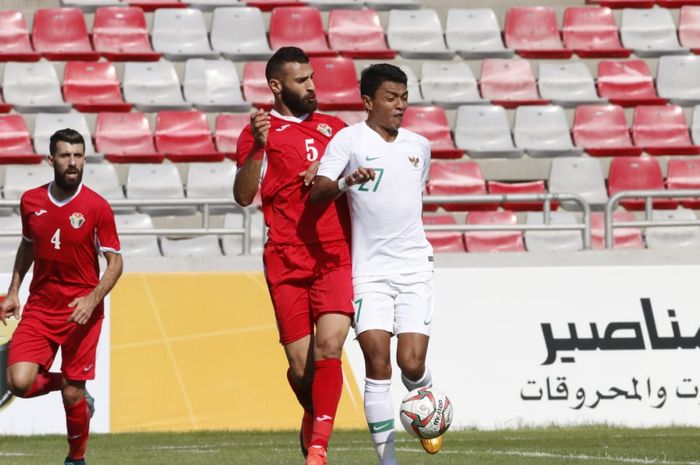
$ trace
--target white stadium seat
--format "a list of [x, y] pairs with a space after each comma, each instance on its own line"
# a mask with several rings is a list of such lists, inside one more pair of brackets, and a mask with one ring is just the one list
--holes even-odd
[[236, 71], [235, 65], [230, 60], [208, 60], [197, 58], [186, 61], [184, 88], [184, 95], [187, 101], [194, 104], [200, 110], [210, 112], [237, 111], [244, 111], [250, 109], [250, 104], [243, 99], [241, 84]]
[[[184, 198], [183, 184], [177, 168], [174, 164], [166, 163], [162, 164], [130, 164], [126, 187], [127, 198], [132, 199], [177, 199]], [[193, 207], [182, 207], [164, 206], [162, 207], [141, 207], [140, 211], [153, 215], [182, 214], [192, 214], [197, 210]]]
[[407, 77], [408, 103], [412, 105], [424, 105], [429, 103], [422, 95], [419, 85], [419, 81], [412, 68], [412, 67], [406, 64], [402, 64], [404, 65], [399, 65], [400, 69], [403, 70]]
[[158, 8], [154, 14], [153, 25], [151, 34], [154, 50], [163, 53], [165, 57], [171, 60], [182, 60], [190, 58], [218, 58], [218, 53], [212, 50], [209, 42], [207, 29], [202, 12], [198, 9], [164, 8]]
[[72, 112], [62, 114], [40, 113], [36, 116], [34, 124], [33, 142], [36, 153], [45, 155], [49, 154], [50, 137], [58, 130], [67, 128], [71, 128], [77, 131], [83, 136], [85, 143], [85, 153], [88, 158], [97, 155], [93, 146], [91, 133], [85, 115], [81, 113]]
[[[262, 213], [258, 211], [254, 208], [250, 208], [251, 214], [251, 254], [261, 254], [263, 249], [264, 241], [264, 223]], [[242, 254], [243, 248], [243, 237], [236, 235], [226, 235], [221, 237], [223, 249], [225, 255], [238, 255]], [[243, 227], [243, 214], [239, 212], [225, 213], [224, 220], [224, 228], [239, 228]]]
[[225, 161], [217, 163], [189, 163], [188, 168], [186, 190], [187, 198], [231, 198], [231, 206], [214, 206], [210, 207], [210, 211], [216, 212], [229, 211], [233, 208], [236, 208], [233, 202], [233, 184], [236, 172], [236, 165], [229, 161]]
[[424, 99], [446, 108], [454, 108], [461, 104], [484, 102], [480, 96], [476, 79], [471, 69], [467, 63], [446, 63], [424, 62], [421, 66], [421, 92]]
[[[674, 227], [655, 227], [647, 228], [645, 233], [647, 248], [652, 249], [693, 248], [697, 249], [700, 245], [700, 227], [696, 226], [676, 226]], [[676, 210], [654, 210], [652, 213], [652, 220], [656, 222], [686, 220], [696, 220], [697, 218], [693, 210], [681, 208]]]
[[543, 106], [521, 106], [517, 108], [513, 133], [516, 146], [525, 150], [531, 157], [581, 156], [584, 150], [574, 146], [572, 140], [565, 112], [561, 106], [545, 105]]
[[399, 54], [407, 58], [426, 59], [451, 59], [454, 55], [454, 51], [449, 50], [445, 43], [442, 27], [436, 11], [431, 9], [409, 10], [390, 10], [387, 31], [387, 38], [389, 47], [399, 52]]
[[61, 91], [59, 79], [52, 62], [42, 60], [34, 63], [9, 62], [5, 64], [3, 84], [3, 90], [5, 101], [13, 105], [18, 112], [26, 113], [39, 112], [68, 112], [71, 108], [70, 104], [65, 103]]
[[587, 103], [603, 103], [607, 100], [598, 96], [593, 78], [586, 64], [580, 62], [564, 63], [544, 63], [539, 64], [539, 89], [541, 97], [551, 101], [555, 104], [567, 107], [572, 107]]
[[142, 213], [135, 213], [133, 214], [119, 214], [115, 215], [115, 220], [117, 229], [120, 234], [121, 251], [123, 255], [131, 257], [152, 257], [161, 256], [160, 251], [156, 235], [122, 235], [121, 231], [130, 230], [154, 229], [153, 221], [149, 215]]
[[[584, 157], [570, 158], [553, 158], [551, 165], [548, 183], [550, 193], [573, 193], [582, 196], [592, 208], [602, 209], [608, 200], [604, 174], [600, 163], [597, 159]], [[563, 202], [562, 207], [569, 209], [581, 209], [576, 204]]]
[[622, 43], [625, 48], [632, 49], [635, 55], [639, 57], [654, 57], [671, 54], [686, 54], [690, 52], [688, 48], [682, 48], [679, 42], [675, 25], [669, 11], [662, 8], [640, 9], [627, 8], [623, 10], [620, 31]]
[[45, 164], [38, 165], [10, 165], [5, 168], [5, 181], [3, 191], [4, 198], [7, 200], [19, 200], [22, 194], [28, 190], [46, 184], [54, 179], [54, 173], [53, 168]]
[[108, 163], [91, 163], [84, 166], [83, 179], [84, 184], [89, 187], [107, 200], [123, 200], [125, 196], [114, 164]]
[[508, 58], [514, 55], [514, 50], [505, 48], [503, 43], [501, 30], [494, 11], [490, 9], [449, 9], [447, 13], [446, 31], [445, 35], [448, 48], [457, 51], [464, 59], [499, 58]]
[[[19, 235], [15, 237], [0, 237], [0, 258], [9, 259], [14, 257], [18, 249], [19, 243], [20, 245], [21, 236]], [[0, 216], [0, 231], [10, 231], [21, 232], [22, 227], [20, 215], [12, 214], [8, 216]]]
[[700, 104], [700, 57], [696, 56], [664, 56], [659, 59], [656, 84], [659, 96], [670, 100], [677, 105], [687, 106]]
[[161, 246], [164, 256], [169, 257], [210, 257], [221, 256], [222, 254], [218, 237], [210, 234], [205, 236], [199, 236], [191, 238], [177, 239], [161, 238]]
[[168, 61], [163, 60], [158, 62], [127, 62], [124, 68], [123, 91], [125, 100], [136, 105], [139, 110], [147, 112], [153, 112], [161, 110], [181, 110], [190, 109], [192, 105], [184, 100], [182, 93], [179, 79], [173, 64]]
[[[527, 250], [531, 252], [569, 252], [583, 250], [583, 241], [581, 231], [572, 231], [560, 230], [558, 231], [526, 231], [524, 235]], [[555, 211], [550, 213], [550, 224], [575, 224], [578, 222], [574, 214], [570, 212], [560, 211]], [[527, 212], [526, 217], [526, 224], [531, 225], [539, 225], [544, 224], [544, 216], [543, 212]]]
[[458, 108], [455, 130], [455, 142], [458, 147], [466, 151], [471, 158], [518, 158], [523, 156], [523, 150], [515, 147], [507, 114], [503, 107], [492, 105], [465, 105]]
[[241, 8], [218, 8], [214, 11], [211, 35], [211, 42], [214, 50], [233, 60], [261, 60], [269, 58], [273, 53], [268, 42], [265, 23], [262, 13], [259, 9], [251, 7]]

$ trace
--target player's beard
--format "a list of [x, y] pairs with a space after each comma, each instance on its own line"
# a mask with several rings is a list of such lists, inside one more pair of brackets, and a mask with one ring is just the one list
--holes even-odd
[[281, 98], [286, 107], [294, 114], [298, 116], [310, 113], [317, 109], [317, 102], [315, 99], [315, 94], [313, 100], [309, 100], [308, 93], [303, 96], [293, 93], [282, 86]]
[[58, 187], [63, 190], [68, 192], [73, 191], [79, 186], [82, 181], [82, 177], [83, 173], [82, 170], [74, 169], [78, 172], [75, 181], [69, 181], [66, 175], [67, 171], [61, 174], [55, 166], [54, 168], [54, 180]]

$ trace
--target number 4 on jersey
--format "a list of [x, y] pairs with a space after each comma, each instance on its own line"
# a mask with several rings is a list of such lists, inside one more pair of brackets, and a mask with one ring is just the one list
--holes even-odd
[[53, 243], [55, 249], [60, 250], [60, 244], [61, 246], [60, 239], [60, 228], [55, 231], [55, 232], [51, 239], [51, 243]]

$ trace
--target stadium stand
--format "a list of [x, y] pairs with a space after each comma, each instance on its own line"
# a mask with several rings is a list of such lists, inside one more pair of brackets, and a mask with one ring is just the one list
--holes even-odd
[[38, 61], [40, 58], [40, 54], [35, 52], [30, 42], [29, 33], [23, 16], [20, 11], [12, 10], [2, 10], [0, 13], [0, 61]]
[[542, 6], [533, 7], [511, 7], [506, 14], [504, 29], [505, 46], [514, 49], [521, 57], [532, 58], [571, 58], [573, 50], [565, 49], [560, 36], [554, 9]]
[[479, 94], [477, 81], [467, 63], [455, 63], [423, 62], [421, 66], [421, 93], [425, 100], [430, 101], [434, 104], [446, 109], [455, 108], [461, 104], [476, 103], [483, 102]]
[[187, 3], [180, 0], [121, 0], [123, 1], [127, 1], [130, 6], [134, 6], [142, 9], [146, 12], [152, 12], [158, 9], [167, 8], [185, 8], [188, 6]]
[[599, 95], [607, 99], [611, 102], [626, 107], [647, 104], [651, 105], [666, 103], [666, 100], [658, 96], [654, 87], [654, 82], [646, 62], [641, 60], [616, 61], [604, 60], [599, 62], [598, 66], [597, 83]]
[[244, 64], [243, 79], [243, 93], [246, 101], [256, 107], [270, 110], [274, 100], [272, 93], [268, 86], [265, 76], [265, 70], [266, 62], [262, 61], [249, 61]]
[[572, 132], [574, 141], [577, 147], [583, 147], [587, 154], [594, 156], [634, 156], [641, 155], [643, 149], [633, 145], [623, 108], [617, 105], [582, 105], [576, 108]]
[[[484, 177], [479, 166], [476, 162], [470, 161], [451, 162], [449, 161], [436, 161], [431, 163], [429, 179], [427, 185], [427, 190], [430, 195], [455, 195], [478, 194], [487, 194]], [[498, 206], [494, 204], [443, 204], [442, 207], [447, 211], [495, 210]]]
[[162, 111], [157, 114], [155, 133], [155, 144], [158, 151], [165, 154], [168, 159], [174, 162], [212, 162], [224, 160], [225, 154], [216, 150], [207, 119], [205, 114], [199, 111]]
[[571, 107], [583, 104], [605, 102], [605, 100], [598, 96], [595, 87], [595, 82], [587, 66], [581, 62], [572, 62], [570, 63], [540, 63], [538, 84], [540, 95], [554, 104], [566, 107]]
[[658, 62], [657, 80], [656, 82], [658, 91], [660, 96], [669, 100], [677, 105], [688, 106], [700, 104], [700, 57], [694, 56], [662, 56]]
[[583, 149], [574, 146], [571, 139], [570, 131], [563, 107], [550, 105], [548, 106], [522, 106], [517, 108], [513, 133], [516, 146], [526, 151], [530, 157], [578, 156], [583, 155]]
[[[215, 163], [190, 163], [188, 167], [186, 187], [187, 198], [232, 198], [233, 184], [236, 172], [236, 165], [229, 161], [224, 161]], [[233, 203], [227, 209], [235, 208]], [[221, 208], [217, 206], [217, 211]]]
[[218, 52], [213, 51], [209, 42], [208, 33], [202, 12], [195, 8], [181, 9], [172, 9], [160, 8], [155, 11], [152, 30], [152, 41], [154, 49], [164, 55], [170, 60], [185, 60], [191, 58], [218, 58]]
[[216, 117], [214, 138], [218, 151], [225, 153], [230, 158], [235, 161], [237, 158], [237, 143], [239, 135], [245, 126], [249, 123], [250, 119], [248, 114], [221, 114]]
[[84, 113], [107, 112], [129, 112], [133, 105], [124, 102], [120, 88], [120, 84], [115, 67], [112, 63], [105, 61], [100, 62], [70, 62], [65, 65], [63, 84], [63, 94], [66, 102], [72, 105], [74, 109]]
[[[525, 244], [528, 251], [549, 252], [571, 252], [578, 251], [583, 249], [583, 240], [580, 232], [563, 230], [555, 231], [539, 231], [529, 230], [524, 233]], [[579, 223], [573, 213], [566, 211], [550, 212], [550, 223], [560, 225], [574, 224]], [[526, 215], [526, 224], [531, 225], [540, 225], [545, 224], [544, 214], [537, 212], [528, 212]]]
[[162, 55], [153, 50], [151, 44], [145, 16], [141, 8], [131, 7], [102, 7], [97, 9], [94, 15], [92, 34], [92, 39], [95, 50], [105, 58], [112, 61], [157, 61]]
[[693, 145], [682, 108], [674, 105], [658, 105], [654, 106], [639, 106], [634, 109], [634, 119], [632, 127], [632, 135], [635, 145], [643, 147], [645, 152], [654, 155], [695, 155], [700, 154], [700, 146]]
[[[159, 164], [146, 164], [131, 164], [128, 171], [126, 186], [126, 196], [131, 199], [180, 199], [185, 197], [182, 179], [176, 165], [167, 163]], [[195, 211], [195, 207], [183, 206], [155, 206], [151, 207], [140, 207], [140, 212], [152, 215], [192, 215]]]
[[218, 237], [207, 234], [206, 236], [199, 236], [188, 238], [171, 239], [166, 237], [161, 238], [161, 248], [165, 257], [197, 257], [208, 258], [222, 255]]
[[[700, 227], [696, 226], [682, 226], [678, 227], [659, 227], [647, 228], [645, 235], [646, 243], [649, 249], [696, 248], [700, 247]], [[695, 212], [687, 209], [682, 208], [673, 211], [665, 210], [654, 210], [652, 213], [652, 220], [657, 222], [687, 220], [692, 221], [697, 219]]]
[[[251, 252], [259, 256], [262, 252], [264, 240], [264, 230], [265, 228], [262, 213], [258, 212], [251, 208], [249, 211], [251, 212]], [[242, 255], [243, 251], [242, 236], [226, 235], [221, 237], [222, 248], [225, 255], [230, 256]], [[229, 212], [224, 215], [224, 228], [239, 228], [243, 226], [243, 214], [240, 212]]]
[[70, 111], [71, 105], [64, 102], [60, 87], [58, 76], [52, 63], [44, 60], [32, 63], [10, 62], [5, 64], [3, 83], [3, 88], [5, 100], [14, 107], [16, 111], [23, 113], [44, 112], [65, 112]]
[[[645, 246], [642, 230], [638, 228], [615, 228], [613, 232], [613, 244], [615, 249], [643, 249]], [[604, 248], [604, 214], [601, 212], [592, 212], [591, 217], [591, 234], [592, 248], [600, 250]], [[635, 217], [634, 213], [626, 211], [617, 211], [612, 213], [615, 222], [626, 222], [635, 221]]]
[[[592, 208], [602, 209], [608, 200], [604, 174], [600, 164], [596, 159], [580, 157], [581, 158], [557, 158], [552, 161], [548, 181], [549, 193], [572, 193], [581, 195]], [[562, 206], [568, 209], [577, 207], [563, 201]]]
[[691, 49], [693, 53], [698, 53], [700, 50], [700, 6], [687, 5], [682, 7], [680, 10], [678, 32], [680, 43], [682, 47]]
[[108, 113], [104, 112], [97, 115], [95, 137], [97, 150], [104, 155], [107, 160], [113, 163], [159, 163], [164, 160], [165, 155], [156, 151], [151, 130], [146, 115], [140, 112], [120, 113]]
[[[17, 246], [18, 242], [16, 237], [0, 237], [0, 258], [11, 260], [13, 260], [17, 251]], [[0, 231], [16, 231], [21, 230], [21, 219], [19, 215], [12, 213], [6, 216], [0, 216]]]
[[481, 78], [480, 82], [482, 97], [497, 105], [501, 105], [507, 108], [513, 108], [522, 105], [543, 105], [549, 102], [539, 97], [534, 76], [529, 61], [524, 59], [492, 59], [483, 59], [481, 66]]
[[[120, 235], [120, 241], [122, 249], [122, 253], [127, 257], [157, 257], [161, 256], [158, 240], [155, 235]], [[115, 214], [115, 220], [118, 232], [133, 230], [143, 230], [154, 229], [153, 221], [149, 215], [142, 213], [134, 213], [130, 214]]]
[[[667, 170], [666, 185], [669, 190], [678, 189], [700, 189], [700, 163], [694, 159], [669, 159], [667, 166]], [[679, 199], [681, 207], [692, 209], [700, 209], [700, 200], [696, 199], [683, 199]]]
[[407, 129], [411, 130], [420, 134], [427, 138], [431, 144], [431, 150], [433, 158], [441, 159], [462, 158], [463, 154], [463, 150], [456, 148], [453, 142], [445, 111], [442, 107], [433, 106], [431, 107], [408, 107], [404, 114], [402, 126]]
[[407, 76], [407, 88], [409, 95], [409, 99], [408, 101], [410, 105], [424, 105], [429, 103], [423, 97], [420, 88], [419, 80], [411, 67], [405, 64], [399, 66], [405, 73]]
[[21, 115], [17, 114], [0, 115], [0, 163], [5, 164], [30, 164], [39, 163], [43, 157], [35, 153], [33, 148], [30, 134], [25, 122]]
[[501, 31], [494, 11], [490, 9], [462, 9], [452, 8], [448, 10], [445, 36], [447, 45], [450, 49], [455, 50], [465, 59], [500, 58], [508, 58], [515, 54], [513, 50], [505, 48], [501, 36]]
[[95, 191], [107, 200], [121, 200], [125, 198], [125, 194], [119, 181], [117, 172], [115, 166], [109, 163], [90, 163], [85, 165], [83, 175], [85, 184]]
[[421, 0], [365, 0], [365, 4], [370, 8], [377, 10], [404, 9], [416, 9], [421, 7]]
[[21, 196], [25, 191], [53, 180], [53, 169], [45, 164], [38, 164], [36, 165], [10, 165], [6, 167], [3, 188], [3, 197], [7, 200], [19, 200]]
[[[608, 176], [608, 192], [611, 197], [617, 193], [623, 191], [646, 190], [661, 190], [665, 189], [661, 168], [657, 159], [646, 157], [621, 157], [612, 159]], [[620, 202], [623, 207], [629, 210], [644, 210], [644, 199], [626, 199]], [[672, 199], [657, 199], [652, 202], [654, 207], [660, 209], [676, 209], [678, 202]]]
[[186, 62], [183, 92], [186, 100], [194, 104], [198, 110], [210, 112], [233, 111], [244, 111], [250, 109], [250, 104], [244, 100], [241, 89], [241, 84], [234, 64], [227, 60], [208, 60], [196, 58]]
[[662, 8], [655, 8], [643, 10], [628, 8], [623, 10], [620, 32], [622, 42], [625, 47], [633, 50], [637, 57], [654, 57], [671, 54], [686, 54], [690, 51], [680, 46], [675, 25], [669, 11]]
[[504, 107], [492, 105], [465, 105], [458, 108], [455, 135], [455, 141], [458, 147], [466, 151], [472, 159], [493, 158], [521, 158], [524, 150], [515, 147], [511, 133], [510, 124]]
[[381, 23], [377, 12], [371, 9], [359, 10], [350, 10], [334, 9], [329, 13], [328, 40], [331, 48], [343, 56], [356, 59], [392, 59], [397, 55], [396, 51], [388, 48]]
[[297, 46], [303, 49], [310, 56], [332, 56], [337, 55], [337, 51], [331, 50], [327, 42], [323, 27], [323, 23], [320, 12], [315, 8], [304, 6], [295, 6], [293, 7], [278, 7], [273, 10], [270, 18], [269, 37], [271, 48], [276, 49], [286, 46]]
[[[314, 70], [314, 79], [316, 95], [318, 102], [318, 109], [323, 110], [362, 110], [364, 107], [361, 100], [354, 63], [351, 59], [344, 57], [311, 57], [311, 64]], [[271, 94], [266, 82], [267, 93]]]
[[[544, 179], [535, 181], [521, 182], [510, 182], [488, 181], [486, 183], [488, 193], [493, 194], [543, 194], [547, 192]], [[503, 209], [513, 211], [531, 211], [542, 210], [544, 204], [540, 202], [504, 202], [501, 206]], [[555, 210], [558, 206], [555, 201], [550, 207]]]
[[[462, 234], [456, 231], [426, 231], [426, 237], [431, 244], [435, 253], [465, 252], [465, 247]], [[423, 225], [456, 225], [457, 222], [454, 216], [450, 214], [437, 214], [435, 215], [427, 215], [423, 217]]]
[[61, 2], [63, 6], [80, 8], [84, 12], [88, 13], [93, 12], [97, 9], [101, 7], [118, 7], [123, 5], [122, 0], [65, 0]]
[[631, 50], [624, 48], [621, 44], [617, 25], [611, 9], [606, 7], [595, 8], [591, 7], [569, 7], [564, 11], [562, 33], [563, 42], [566, 48], [572, 50], [581, 58], [601, 58], [606, 57], [625, 58], [630, 56]]
[[[468, 252], [525, 252], [522, 233], [518, 231], [468, 231], [464, 233], [464, 241]], [[476, 211], [467, 213], [466, 223], [470, 225], [492, 225], [497, 224], [512, 225], [517, 224], [517, 217], [512, 211]]]
[[86, 118], [82, 113], [73, 112], [62, 114], [40, 113], [36, 115], [34, 123], [33, 142], [36, 153], [47, 155], [49, 152], [49, 143], [51, 135], [61, 129], [68, 128], [72, 128], [79, 132], [83, 137], [85, 142], [85, 156], [90, 157], [97, 155], [93, 145], [90, 128]]
[[447, 48], [440, 20], [435, 10], [429, 9], [407, 11], [399, 10], [390, 10], [388, 24], [386, 31], [388, 43], [391, 48], [397, 50], [400, 55], [407, 58], [428, 59], [450, 59], [455, 55], [454, 51]]
[[307, 2], [305, 3], [320, 10], [345, 9], [353, 9], [358, 10], [364, 7], [364, 0], [312, 0]]
[[[32, 29], [32, 41], [34, 47], [45, 59], [67, 61], [73, 60], [94, 61], [99, 60], [100, 54], [94, 51], [89, 38], [87, 27], [82, 11], [77, 8], [42, 8], [35, 11]], [[58, 28], [54, 25], [62, 25]]]
[[269, 58], [273, 52], [269, 47], [265, 25], [265, 21], [261, 12], [258, 8], [248, 7], [233, 7], [229, 8], [218, 8], [214, 11], [211, 32], [211, 42], [213, 49], [232, 60], [256, 60]]
[[192, 7], [204, 11], [208, 11], [213, 10], [217, 8], [224, 7], [240, 6], [244, 4], [244, 2], [240, 0], [188, 0], [188, 4]]
[[192, 104], [184, 100], [178, 76], [173, 64], [168, 61], [162, 60], [157, 62], [147, 63], [129, 62], [124, 65], [123, 92], [126, 101], [135, 105], [140, 111], [153, 112], [165, 109], [180, 110], [191, 108]]

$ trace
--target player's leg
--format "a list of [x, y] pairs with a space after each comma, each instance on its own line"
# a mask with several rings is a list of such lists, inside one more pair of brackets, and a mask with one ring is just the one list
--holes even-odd
[[85, 454], [87, 447], [89, 437], [90, 411], [85, 394], [85, 380], [67, 380], [66, 385], [62, 391], [63, 404], [66, 415], [67, 435], [69, 450], [66, 458], [65, 463], [69, 463], [78, 464], [84, 461]]
[[313, 352], [313, 335], [308, 335], [300, 339], [284, 346], [285, 354], [287, 358], [289, 367], [287, 370], [287, 380], [299, 403], [303, 409], [303, 413], [299, 435], [300, 447], [304, 456], [307, 455], [311, 439], [313, 426], [313, 406], [311, 396], [311, 388], [312, 384], [314, 363]]

